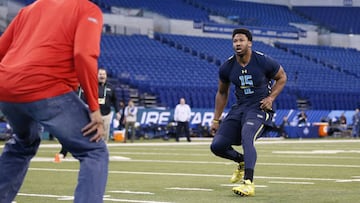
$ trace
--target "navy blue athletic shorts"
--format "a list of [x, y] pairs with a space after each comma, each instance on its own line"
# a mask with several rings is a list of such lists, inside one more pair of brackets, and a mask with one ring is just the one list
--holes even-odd
[[215, 137], [226, 137], [227, 140], [231, 140], [232, 145], [241, 145], [242, 134], [247, 134], [256, 136], [258, 139], [272, 124], [273, 112], [266, 112], [258, 108], [242, 107], [236, 104], [234, 104], [226, 117], [222, 121], [217, 132], [216, 133]]

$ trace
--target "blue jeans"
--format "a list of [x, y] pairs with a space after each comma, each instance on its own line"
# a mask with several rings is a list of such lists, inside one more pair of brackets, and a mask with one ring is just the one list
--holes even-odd
[[97, 143], [88, 141], [91, 135], [84, 137], [81, 130], [84, 126], [90, 122], [89, 111], [85, 105], [74, 92], [55, 97], [28, 103], [14, 103], [0, 102], [0, 108], [8, 120], [13, 130], [14, 136], [6, 143], [0, 158], [0, 203], [9, 203], [14, 199], [22, 184], [28, 169], [30, 161], [35, 155], [37, 151], [41, 141], [39, 134], [40, 125], [56, 137], [59, 141], [80, 163], [80, 168], [78, 176], [78, 183], [74, 194], [75, 198], [74, 203], [98, 203], [103, 202], [103, 197], [107, 180], [108, 173], [109, 153], [105, 142], [101, 141]]

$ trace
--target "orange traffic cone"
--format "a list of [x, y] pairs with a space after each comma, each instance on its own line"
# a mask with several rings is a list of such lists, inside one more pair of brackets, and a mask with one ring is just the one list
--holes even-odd
[[61, 161], [59, 153], [56, 153], [55, 156], [54, 162], [56, 163], [60, 163]]

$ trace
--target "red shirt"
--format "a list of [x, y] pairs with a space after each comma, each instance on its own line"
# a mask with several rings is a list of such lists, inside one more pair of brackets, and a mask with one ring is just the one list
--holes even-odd
[[22, 9], [14, 19], [0, 38], [0, 101], [21, 103], [26, 102], [31, 102], [64, 94], [76, 90], [79, 84], [83, 88], [87, 102], [91, 111], [99, 110], [98, 97], [98, 83], [97, 74], [98, 66], [97, 62], [100, 52], [100, 43], [103, 21], [102, 12], [96, 5], [86, 0], [66, 0], [62, 1], [54, 0], [37, 0], [32, 4]]

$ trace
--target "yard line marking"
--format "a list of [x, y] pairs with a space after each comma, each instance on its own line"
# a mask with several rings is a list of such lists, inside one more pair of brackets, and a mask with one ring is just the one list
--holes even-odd
[[[263, 163], [259, 162], [261, 163], [257, 163], [257, 165], [261, 165], [280, 166], [295, 166], [314, 167], [331, 167], [350, 168], [360, 168], [360, 165], [345, 165], [325, 164], [297, 164], [277, 163]], [[235, 163], [231, 162], [219, 162], [199, 161], [183, 161], [163, 160], [135, 160], [129, 159], [131, 160], [125, 160], [123, 161], [136, 162], [142, 162], [161, 163], [176, 163], [185, 164], [183, 163], [192, 164], [218, 164], [231, 165]]]
[[140, 203], [171, 203], [173, 202], [168, 202], [152, 201], [138, 200], [122, 199], [118, 199], [108, 198], [104, 198], [103, 200], [115, 202], [125, 202]]
[[[31, 194], [23, 193], [19, 193], [16, 195], [23, 196], [40, 197], [57, 198], [57, 200], [64, 201], [74, 200], [74, 197], [72, 196], [62, 196], [58, 195], [42, 194]], [[135, 200], [126, 199], [122, 199], [108, 198], [108, 196], [104, 196], [103, 200], [115, 202], [124, 202], [141, 203], [170, 203], [172, 202], [167, 202], [153, 201]]]
[[77, 169], [62, 169], [46, 168], [30, 168], [27, 170], [38, 171], [47, 171], [62, 172], [79, 172], [79, 170]]
[[[184, 153], [175, 153], [153, 152], [132, 152], [128, 151], [130, 152], [111, 152], [111, 154], [122, 154], [139, 155], [154, 155], [171, 156], [184, 156]], [[205, 153], [201, 154], [186, 154], [186, 156], [207, 156], [210, 154], [208, 153]]]
[[312, 185], [316, 183], [312, 182], [294, 182], [280, 181], [269, 181], [269, 183], [282, 184], [299, 184], [308, 185]]
[[[220, 186], [229, 187], [236, 187], [240, 185], [238, 184], [220, 184]], [[255, 185], [256, 188], [265, 188], [269, 186], [266, 185]]]
[[275, 155], [275, 157], [272, 153], [271, 155], [261, 155], [261, 157], [268, 157], [287, 158], [291, 158], [308, 159], [343, 159], [349, 159], [353, 160], [354, 159], [356, 160], [360, 159], [360, 158], [358, 155], [357, 157], [353, 156], [354, 157], [346, 156], [347, 157], [341, 156], [315, 156], [310, 154], [308, 155], [297, 155], [293, 154]]
[[[35, 157], [30, 161], [39, 162], [54, 162], [54, 158], [42, 157]], [[61, 162], [77, 162], [78, 160], [74, 158], [70, 157], [66, 158], [61, 159]]]
[[122, 161], [131, 160], [131, 158], [122, 156], [110, 156], [109, 159], [111, 161]]
[[[297, 139], [291, 140], [274, 140], [273, 138], [269, 139], [260, 138], [260, 139], [256, 141], [256, 144], [296, 144], [300, 143], [305, 144], [310, 143], [308, 144], [313, 144], [320, 143], [318, 144], [329, 143], [360, 143], [360, 139], [354, 140], [355, 139], [333, 140], [325, 140], [321, 139], [317, 140], [307, 140], [303, 139], [301, 140]], [[184, 146], [195, 145], [209, 145], [211, 142], [211, 138], [207, 139], [197, 139], [203, 141], [189, 143], [185, 142], [173, 143], [169, 142], [157, 143], [133, 143], [129, 144], [121, 143], [108, 143], [107, 145], [110, 147], [129, 147], [150, 146], [179, 146], [186, 145]], [[42, 144], [41, 143], [40, 148], [61, 148], [61, 145], [58, 143], [54, 144]], [[0, 149], [1, 148], [5, 145], [0, 145]]]
[[[199, 177], [214, 177], [223, 178], [227, 178], [231, 175], [208, 174], [200, 174], [180, 173], [171, 173], [151, 172], [147, 172], [141, 171], [143, 172], [125, 171], [109, 171], [109, 174], [122, 174], [143, 175], [149, 175], [170, 176], [178, 176]], [[296, 180], [319, 181], [334, 181], [343, 180], [341, 179], [321, 178], [313, 178], [293, 177], [273, 177], [265, 176], [255, 176], [256, 179], [265, 179]], [[78, 172], [78, 170], [70, 169], [61, 169], [41, 168], [29, 168], [29, 170], [47, 171], [66, 172]]]
[[175, 187], [172, 187], [168, 188], [164, 188], [170, 190], [174, 190], [189, 191], [206, 191], [210, 192], [214, 190], [213, 189], [197, 188], [187, 188]]
[[63, 201], [69, 201], [74, 200], [74, 197], [62, 197], [64, 198], [59, 198], [56, 200]]
[[166, 160], [156, 160], [150, 159], [142, 160], [138, 159], [134, 160], [135, 159], [128, 159], [130, 160], [125, 160], [123, 161], [136, 162], [146, 162], [155, 163], [153, 162], [160, 163], [174, 163], [183, 164], [187, 163], [188, 164], [208, 164], [213, 163], [213, 164], [230, 165], [236, 165], [236, 163], [232, 162], [218, 162], [200, 161], [184, 161]]
[[[147, 163], [145, 162], [158, 163], [165, 163], [186, 164], [214, 164], [231, 165], [235, 163], [231, 162], [219, 162], [199, 161], [183, 161], [163, 160], [132, 160], [131, 158], [119, 156], [110, 156], [110, 160], [113, 161], [119, 161], [138, 162], [142, 162]], [[360, 165], [347, 165], [327, 164], [306, 164], [286, 163], [262, 163], [260, 162], [256, 164], [258, 165], [275, 166], [286, 166], [307, 167], [324, 167], [345, 168], [360, 168]], [[50, 158], [36, 157], [32, 159], [32, 161], [45, 162], [53, 162], [53, 158]], [[64, 159], [64, 161], [74, 162], [78, 160], [71, 158], [66, 158], [68, 159]]]
[[156, 193], [148, 192], [141, 192], [131, 191], [125, 190], [123, 191], [120, 190], [116, 191], [108, 191], [109, 193], [113, 193], [128, 194], [134, 194], [149, 195], [153, 195]]
[[296, 177], [277, 177], [261, 176], [255, 176], [256, 179], [267, 179], [284, 180], [295, 180], [312, 181], [336, 181], [341, 179], [324, 178], [312, 178]]
[[[227, 178], [231, 175], [226, 175], [206, 174], [198, 174], [178, 173], [170, 173], [150, 172], [143, 172], [123, 171], [109, 171], [109, 173], [116, 174], [125, 174], [144, 175], [155, 175], [178, 176], [186, 176], [205, 177], [212, 177]], [[292, 177], [277, 177], [259, 176], [255, 176], [256, 180], [257, 178], [262, 179], [271, 179], [290, 180], [307, 180], [326, 181], [333, 181], [340, 180], [340, 179], [320, 178], [312, 178]]]
[[345, 179], [343, 180], [337, 180], [336, 182], [340, 183], [353, 182], [360, 182], [360, 179]]
[[356, 153], [360, 153], [360, 150], [311, 150], [309, 151], [272, 151], [272, 153], [279, 154], [331, 154], [348, 153], [352, 153], [350, 154]]
[[279, 166], [295, 166], [312, 167], [331, 167], [348, 168], [360, 168], [360, 165], [344, 165], [328, 164], [295, 164], [279, 163], [257, 163], [257, 165], [262, 165]]
[[[118, 156], [110, 156], [110, 161], [115, 161], [142, 162], [147, 163], [145, 162], [158, 163], [163, 163], [184, 164], [217, 164], [228, 165], [232, 165], [235, 163], [231, 162], [220, 162], [198, 161], [185, 161], [163, 160], [134, 160], [130, 158], [126, 157]], [[307, 167], [324, 167], [345, 168], [360, 168], [360, 165], [347, 165], [325, 164], [302, 164], [280, 163], [262, 163], [260, 162], [256, 164], [258, 165], [275, 166], [286, 166]], [[52, 162], [55, 160], [52, 158], [39, 157], [35, 157], [30, 161], [39, 162]], [[62, 162], [77, 162], [77, 160], [73, 158], [65, 158], [67, 159], [62, 159]]]
[[42, 194], [35, 194], [21, 193], [16, 194], [20, 196], [25, 196], [38, 197], [42, 197], [57, 198], [74, 198], [71, 196], [62, 195], [58, 195]]

